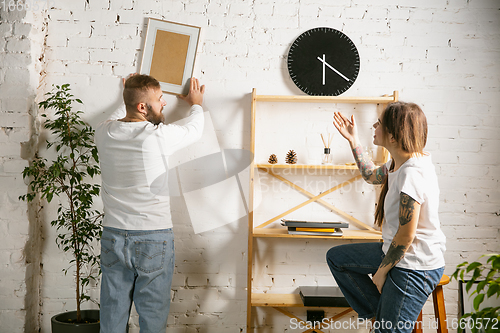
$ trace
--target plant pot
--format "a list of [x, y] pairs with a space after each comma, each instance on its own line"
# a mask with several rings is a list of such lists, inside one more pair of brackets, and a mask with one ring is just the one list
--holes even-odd
[[67, 312], [55, 315], [51, 319], [52, 333], [99, 333], [100, 329], [99, 316], [99, 310], [81, 310], [82, 319], [97, 320], [97, 322], [93, 323], [83, 323], [79, 324], [69, 323], [66, 321], [71, 320], [76, 321], [76, 311]]

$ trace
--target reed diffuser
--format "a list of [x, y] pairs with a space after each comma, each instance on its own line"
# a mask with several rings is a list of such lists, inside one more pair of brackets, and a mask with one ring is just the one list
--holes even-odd
[[324, 152], [322, 156], [322, 164], [332, 164], [332, 159], [330, 147], [332, 139], [333, 139], [333, 134], [327, 133], [328, 137], [328, 141], [325, 141], [323, 134], [321, 134], [321, 138], [323, 142], [324, 146]]

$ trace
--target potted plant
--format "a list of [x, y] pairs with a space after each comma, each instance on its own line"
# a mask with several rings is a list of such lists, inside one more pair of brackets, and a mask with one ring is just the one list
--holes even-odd
[[[481, 304], [487, 299], [491, 297], [498, 298], [500, 295], [500, 254], [485, 254], [479, 258], [488, 258], [485, 264], [477, 261], [471, 263], [465, 262], [458, 265], [452, 277], [466, 284], [466, 288], [467, 294], [472, 288], [473, 290], [470, 296], [473, 300], [473, 312], [463, 314], [459, 322], [458, 328], [460, 333], [465, 328], [469, 328], [472, 333], [482, 332], [491, 333], [500, 331], [500, 306], [491, 306], [480, 308]], [[466, 274], [471, 275], [469, 280], [465, 277]], [[472, 287], [475, 286], [475, 291]]]
[[[51, 223], [57, 230], [56, 242], [59, 248], [72, 255], [68, 268], [64, 269], [65, 274], [74, 266], [75, 278], [76, 311], [69, 312], [54, 316], [52, 320], [52, 332], [73, 332], [67, 325], [71, 325], [78, 332], [99, 332], [99, 310], [81, 310], [81, 303], [90, 299], [85, 290], [91, 282], [96, 280], [99, 274], [99, 255], [93, 251], [94, 241], [100, 238], [102, 214], [93, 208], [93, 200], [100, 194], [100, 185], [93, 183], [92, 178], [100, 173], [97, 150], [93, 140], [94, 130], [80, 118], [81, 111], [74, 111], [73, 104], [82, 102], [71, 95], [69, 84], [53, 86], [52, 91], [46, 94], [46, 99], [38, 104], [40, 108], [46, 110], [54, 109], [55, 113], [52, 119], [43, 114], [45, 120], [43, 125], [53, 136], [53, 141], [46, 140], [46, 149], [55, 148], [56, 156], [50, 163], [36, 154], [31, 164], [22, 171], [23, 178], [29, 180], [28, 193], [18, 198], [30, 202], [34, 200], [45, 200], [50, 203], [55, 195], [61, 199], [58, 205], [57, 216]], [[65, 322], [58, 326], [59, 319]], [[91, 331], [83, 330], [90, 327]]]

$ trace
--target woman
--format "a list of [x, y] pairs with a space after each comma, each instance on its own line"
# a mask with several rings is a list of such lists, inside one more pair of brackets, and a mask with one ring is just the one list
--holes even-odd
[[358, 317], [372, 320], [372, 329], [376, 332], [412, 332], [413, 325], [429, 295], [439, 282], [444, 270], [445, 237], [441, 230], [438, 216], [439, 192], [436, 173], [429, 154], [423, 151], [427, 138], [427, 121], [418, 104], [397, 102], [389, 105], [375, 124], [374, 144], [385, 147], [391, 154], [391, 160], [382, 166], [378, 167], [364, 155], [358, 139], [354, 116], [348, 118], [337, 112], [334, 116], [334, 125], [342, 136], [349, 141], [357, 165], [365, 181], [372, 184], [383, 184], [375, 215], [375, 223], [382, 228], [383, 243], [368, 243], [348, 244], [331, 248], [327, 254], [327, 262], [334, 277], [351, 307], [358, 313]]

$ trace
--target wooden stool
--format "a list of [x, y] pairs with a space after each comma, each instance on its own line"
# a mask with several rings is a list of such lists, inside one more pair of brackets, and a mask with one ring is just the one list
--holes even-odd
[[[443, 275], [440, 281], [433, 292], [432, 292], [434, 308], [435, 317], [437, 322], [437, 333], [448, 333], [448, 330], [446, 320], [445, 304], [444, 299], [443, 288], [442, 286], [447, 284], [450, 282], [450, 278], [446, 275]], [[423, 333], [422, 310], [418, 317], [417, 321], [413, 330], [413, 333]]]

